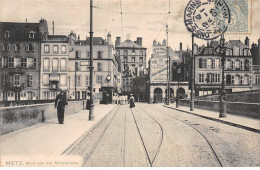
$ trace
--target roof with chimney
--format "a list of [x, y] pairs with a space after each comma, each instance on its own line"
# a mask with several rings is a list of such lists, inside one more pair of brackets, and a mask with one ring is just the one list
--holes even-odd
[[[47, 22], [47, 21], [42, 19], [39, 23], [27, 23], [9, 22], [0, 22], [0, 38], [1, 40], [16, 41], [30, 41], [41, 40], [42, 36], [44, 32], [42, 32], [43, 30], [47, 32], [48, 31]], [[34, 38], [29, 38], [29, 35], [32, 31], [34, 34]], [[5, 37], [6, 33], [9, 33], [9, 38]], [[41, 26], [42, 28], [42, 29], [40, 28]]]
[[237, 47], [248, 48], [246, 45], [239, 40], [229, 40], [227, 43], [227, 48], [232, 48], [236, 46]]
[[128, 39], [127, 40], [123, 42], [117, 46], [115, 47], [132, 47], [130, 48], [134, 47], [139, 48], [143, 48], [141, 46], [132, 41]]
[[65, 35], [48, 35], [46, 40], [44, 41], [51, 42], [68, 42], [68, 37]]
[[[106, 41], [101, 37], [93, 37], [93, 45], [96, 45], [94, 46], [99, 45], [108, 45], [107, 41]], [[74, 43], [77, 45], [90, 45], [90, 39], [91, 38], [87, 37], [87, 40], [79, 40]]]

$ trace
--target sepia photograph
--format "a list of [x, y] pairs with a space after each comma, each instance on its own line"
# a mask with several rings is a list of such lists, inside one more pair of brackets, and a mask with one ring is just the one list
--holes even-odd
[[260, 167], [260, 0], [0, 0], [0, 167], [163, 167]]

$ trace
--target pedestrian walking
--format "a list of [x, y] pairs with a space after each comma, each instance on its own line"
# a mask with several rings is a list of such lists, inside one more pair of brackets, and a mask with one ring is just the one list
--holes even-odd
[[119, 97], [117, 93], [116, 98], [116, 103], [118, 106], [119, 102]]
[[90, 110], [90, 93], [88, 93], [86, 97], [86, 109], [89, 110]]
[[117, 103], [116, 102], [116, 95], [113, 95], [112, 101], [113, 99], [113, 104]]
[[125, 97], [125, 104], [129, 103], [128, 102], [128, 98], [127, 95], [123, 96]]
[[64, 91], [60, 90], [60, 94], [57, 95], [55, 102], [55, 108], [57, 108], [57, 115], [59, 124], [63, 124], [64, 122], [64, 117], [65, 105], [68, 105], [67, 101], [66, 94]]
[[135, 106], [135, 102], [134, 104], [135, 100], [133, 96], [133, 94], [130, 94], [130, 100], [129, 98], [130, 108], [136, 107]]

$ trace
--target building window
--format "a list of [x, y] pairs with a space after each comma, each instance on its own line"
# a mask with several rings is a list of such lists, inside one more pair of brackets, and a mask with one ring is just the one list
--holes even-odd
[[5, 31], [5, 38], [9, 38], [10, 34], [10, 32], [9, 31]]
[[86, 100], [86, 91], [82, 91], [82, 99]]
[[50, 49], [49, 45], [44, 45], [44, 53], [49, 53]]
[[49, 98], [49, 92], [43, 92], [43, 98], [44, 100], [48, 100]]
[[21, 92], [20, 97], [25, 98], [26, 98], [27, 94], [26, 96], [26, 92]]
[[59, 61], [56, 57], [56, 59], [53, 59], [52, 62], [52, 70], [54, 71], [58, 71], [59, 69], [58, 70], [59, 65]]
[[1, 50], [4, 51], [5, 51], [5, 45], [3, 44], [1, 44]]
[[23, 58], [25, 57], [21, 58], [21, 68], [27, 68], [27, 58]]
[[98, 57], [99, 59], [103, 58], [103, 51], [98, 51]]
[[76, 64], [75, 67], [76, 67], [76, 71], [80, 71], [81, 70], [80, 63], [78, 62], [74, 63]]
[[65, 74], [61, 74], [60, 79], [60, 84], [61, 86], [65, 86], [67, 83], [67, 75]]
[[19, 86], [20, 84], [20, 74], [14, 74], [14, 84], [15, 86]]
[[220, 74], [216, 74], [217, 76], [217, 82], [220, 82]]
[[132, 57], [132, 58], [131, 62], [135, 63], [135, 57]]
[[240, 70], [244, 70], [244, 61], [242, 59], [240, 62]]
[[143, 63], [143, 57], [140, 57], [139, 60], [140, 63]]
[[80, 84], [81, 80], [81, 76], [79, 75], [77, 75], [76, 78], [76, 86], [81, 86], [81, 82]]
[[58, 54], [58, 45], [54, 45], [53, 48], [53, 52], [54, 54]]
[[89, 76], [86, 76], [86, 78], [85, 85], [88, 86], [90, 85], [90, 81]]
[[8, 68], [14, 68], [14, 57], [8, 57]]
[[209, 68], [213, 68], [212, 65], [212, 59], [210, 58], [208, 59], [207, 60], [207, 67]]
[[36, 62], [37, 61], [36, 58], [33, 58], [33, 68], [36, 68], [37, 65]]
[[98, 62], [97, 65], [97, 71], [103, 71], [102, 63], [100, 62]]
[[140, 56], [143, 56], [143, 51], [140, 51]]
[[231, 61], [231, 69], [234, 70], [235, 70], [235, 61]]
[[116, 53], [118, 55], [120, 55], [120, 50], [117, 50]]
[[34, 32], [32, 30], [29, 34], [29, 38], [34, 38]]
[[124, 55], [127, 56], [128, 55], [128, 51], [126, 50], [124, 50]]
[[27, 76], [27, 87], [32, 87], [33, 85], [33, 76], [34, 75], [30, 74], [28, 75]]
[[204, 82], [204, 74], [199, 74], [199, 82]]
[[66, 65], [67, 67], [67, 60], [63, 58], [62, 57], [61, 62], [60, 71], [66, 71], [67, 70]]
[[212, 68], [216, 68], [216, 59], [212, 59]]
[[101, 84], [102, 86], [102, 78], [103, 80], [102, 76], [97, 76], [97, 84]]
[[43, 74], [43, 78], [42, 81], [44, 86], [48, 86], [49, 84], [49, 74]]
[[255, 77], [255, 83], [256, 85], [260, 84], [260, 74], [256, 74]]
[[81, 52], [82, 51], [78, 50], [74, 53], [76, 53], [76, 58], [81, 58]]
[[86, 51], [86, 58], [90, 58], [90, 52], [88, 51]]
[[7, 51], [10, 51], [10, 44], [7, 44]]
[[35, 45], [33, 44], [28, 44], [30, 45], [26, 45], [26, 49], [27, 53], [29, 51], [35, 51]]
[[43, 71], [49, 71], [50, 67], [50, 60], [46, 58], [43, 60]]
[[241, 75], [240, 78], [240, 85], [243, 85], [244, 83], [244, 76]]
[[235, 84], [234, 75], [231, 75], [231, 84], [234, 85]]
[[127, 56], [125, 56], [124, 59], [124, 63], [125, 63], [129, 62], [127, 60]]
[[3, 66], [2, 57], [0, 57], [0, 68], [4, 67]]
[[236, 69], [240, 69], [240, 60], [236, 60], [235, 63], [235, 67]]
[[62, 54], [66, 54], [67, 53], [67, 49], [66, 45], [62, 45], [61, 48], [61, 52]]

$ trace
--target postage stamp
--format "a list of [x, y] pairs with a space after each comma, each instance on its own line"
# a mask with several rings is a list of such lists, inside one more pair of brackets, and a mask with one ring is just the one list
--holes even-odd
[[210, 40], [214, 39], [218, 37], [226, 31], [230, 22], [230, 11], [228, 6], [224, 0], [190, 0], [190, 1], [186, 7], [184, 14], [184, 22], [189, 32], [190, 31], [191, 32], [198, 38], [206, 40]]
[[247, 33], [251, 31], [250, 24], [251, 26], [251, 1], [249, 0], [226, 0], [226, 2], [230, 10], [231, 16], [231, 21], [228, 27], [227, 33]]

